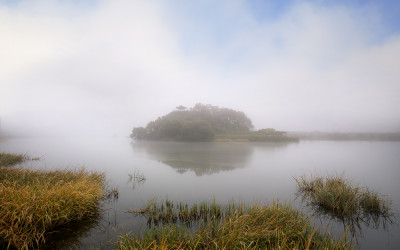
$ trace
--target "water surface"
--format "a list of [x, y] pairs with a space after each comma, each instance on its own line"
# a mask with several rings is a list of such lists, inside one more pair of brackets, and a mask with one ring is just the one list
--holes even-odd
[[[381, 142], [303, 141], [295, 143], [205, 143], [145, 142], [133, 142], [128, 138], [40, 138], [11, 138], [0, 142], [0, 152], [25, 153], [35, 157], [42, 157], [40, 162], [26, 162], [23, 166], [44, 169], [85, 167], [90, 170], [102, 171], [106, 173], [110, 186], [118, 187], [120, 192], [119, 199], [107, 201], [103, 206], [104, 214], [103, 219], [76, 239], [82, 248], [98, 247], [109, 248], [108, 241], [116, 236], [115, 230], [138, 233], [147, 227], [144, 219], [125, 212], [130, 209], [141, 207], [150, 199], [156, 197], [160, 200], [167, 198], [174, 201], [195, 202], [215, 199], [219, 203], [227, 203], [232, 200], [247, 202], [257, 201], [261, 202], [286, 201], [309, 212], [295, 195], [296, 191], [296, 184], [293, 178], [303, 175], [324, 175], [332, 173], [344, 173], [345, 177], [362, 186], [367, 186], [379, 193], [386, 194], [393, 202], [393, 207], [397, 213], [400, 207], [400, 142]], [[393, 224], [386, 229], [363, 226], [358, 234], [359, 247], [377, 249], [400, 249], [400, 228], [398, 224]], [[340, 234], [344, 227], [338, 222], [315, 219], [316, 224], [325, 223], [336, 234]], [[137, 184], [128, 176], [138, 172], [144, 174], [146, 180]]]

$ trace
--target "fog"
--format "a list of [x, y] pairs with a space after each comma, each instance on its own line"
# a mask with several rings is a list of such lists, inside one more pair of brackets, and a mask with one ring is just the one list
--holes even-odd
[[392, 132], [400, 131], [400, 81], [399, 61], [400, 57], [400, 23], [397, 16], [400, 5], [395, 1], [365, 2], [359, 5], [357, 1], [280, 1], [276, 3], [258, 1], [145, 1], [27, 1], [0, 1], [0, 128], [3, 133], [17, 135], [87, 135], [128, 136], [133, 127], [146, 125], [150, 121], [168, 113], [180, 105], [191, 107], [198, 103], [210, 104], [242, 111], [252, 120], [256, 129], [268, 127], [289, 131]]

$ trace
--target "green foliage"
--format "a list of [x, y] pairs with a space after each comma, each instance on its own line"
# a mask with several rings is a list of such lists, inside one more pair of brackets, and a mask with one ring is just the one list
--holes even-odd
[[134, 128], [132, 132], [131, 137], [136, 140], [153, 140], [176, 141], [218, 141], [222, 142], [229, 141], [236, 141], [245, 142], [249, 141], [256, 142], [261, 142], [270, 141], [279, 142], [298, 141], [298, 139], [286, 135], [286, 132], [276, 130], [272, 128], [261, 129], [256, 131], [252, 131], [253, 127], [252, 121], [242, 112], [226, 108], [220, 108], [216, 106], [200, 104], [200, 103], [189, 109], [183, 106], [178, 106], [177, 110], [170, 113], [153, 121], [149, 122], [145, 128], [141, 127]]
[[133, 129], [131, 134], [130, 137], [137, 140], [141, 140], [146, 138], [147, 134], [147, 129], [143, 127], [137, 127]]
[[214, 138], [214, 134], [211, 128], [210, 124], [205, 121], [201, 120], [198, 121], [194, 121], [186, 122], [183, 129], [183, 133], [182, 140], [189, 141], [210, 141]]
[[131, 135], [132, 138], [138, 140], [155, 140], [188, 141], [212, 141], [216, 133], [246, 132], [250, 131], [253, 127], [251, 120], [242, 112], [210, 105], [196, 104], [193, 108], [187, 109], [182, 106], [177, 107], [178, 111], [174, 111], [147, 124], [146, 128], [134, 128]]

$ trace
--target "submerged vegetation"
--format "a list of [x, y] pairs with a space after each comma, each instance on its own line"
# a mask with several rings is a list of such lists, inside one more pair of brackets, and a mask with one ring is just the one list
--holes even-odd
[[320, 214], [327, 214], [334, 218], [339, 219], [345, 223], [350, 225], [352, 229], [359, 227], [359, 223], [362, 222], [368, 225], [374, 223], [374, 227], [378, 227], [380, 222], [384, 223], [388, 222], [391, 223], [394, 215], [391, 209], [391, 201], [387, 199], [382, 195], [375, 192], [369, 189], [353, 185], [349, 181], [338, 175], [332, 175], [326, 178], [318, 177], [308, 179], [304, 176], [300, 177], [299, 179], [295, 178], [298, 188], [298, 195], [301, 195], [303, 199], [308, 201], [308, 205]]
[[[150, 229], [140, 235], [124, 234], [119, 237], [115, 243], [118, 249], [147, 249], [151, 248], [174, 249], [259, 249], [271, 248], [306, 249], [312, 248], [317, 249], [323, 248], [336, 249], [349, 249], [353, 248], [351, 240], [347, 239], [345, 234], [337, 241], [328, 232], [321, 233], [311, 225], [309, 218], [289, 205], [276, 202], [266, 206], [255, 203], [246, 207], [243, 203], [237, 204], [232, 203], [223, 207], [214, 202], [195, 204], [189, 208], [188, 204], [176, 203], [167, 200], [159, 205], [152, 199], [144, 208], [130, 212], [144, 215], [153, 220], [150, 224]], [[184, 226], [196, 221], [200, 222], [193, 227]], [[155, 222], [155, 217], [163, 224], [158, 226]]]
[[139, 170], [135, 170], [133, 174], [132, 173], [128, 173], [129, 178], [127, 182], [132, 184], [132, 189], [134, 189], [138, 186], [143, 184], [146, 180], [146, 178], [144, 174], [140, 171]]
[[98, 217], [100, 212], [99, 205], [100, 201], [106, 196], [105, 175], [102, 173], [90, 172], [83, 169], [71, 170], [56, 170], [50, 171], [22, 169], [24, 168], [5, 166], [0, 166], [0, 246], [11, 248], [25, 249], [42, 247], [48, 238], [53, 236], [56, 232], [64, 229], [69, 225], [79, 222], [83, 222]]
[[182, 106], [177, 107], [177, 111], [174, 111], [166, 115], [148, 123], [146, 127], [137, 127], [132, 130], [131, 137], [136, 140], [150, 140], [173, 141], [265, 141], [287, 141], [298, 140], [287, 136], [285, 132], [277, 131], [273, 129], [263, 129], [256, 131], [251, 131], [253, 127], [252, 121], [242, 112], [226, 108], [220, 108], [216, 106], [202, 104], [198, 103], [192, 108], [188, 109]]

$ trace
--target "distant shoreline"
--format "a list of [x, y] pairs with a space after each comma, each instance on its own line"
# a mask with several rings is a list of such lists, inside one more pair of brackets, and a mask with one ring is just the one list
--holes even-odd
[[287, 132], [288, 136], [292, 136], [300, 139], [301, 140], [317, 140], [338, 141], [400, 141], [400, 132], [392, 133], [359, 132], [350, 133], [327, 132]]

